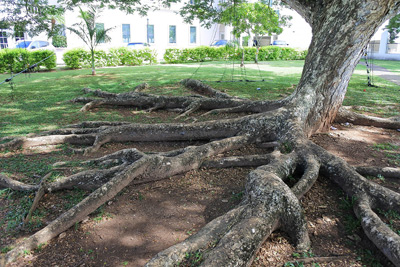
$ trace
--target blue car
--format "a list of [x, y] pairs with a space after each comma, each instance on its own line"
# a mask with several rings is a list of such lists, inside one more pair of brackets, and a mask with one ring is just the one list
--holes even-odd
[[39, 50], [49, 50], [54, 51], [55, 49], [53, 45], [47, 41], [33, 40], [34, 41], [28, 40], [24, 40], [17, 43], [16, 48], [30, 49], [34, 50], [38, 49]]
[[277, 40], [273, 41], [272, 45], [274, 46], [285, 47], [289, 45], [289, 44], [286, 43], [286, 41], [280, 40]]
[[214, 42], [209, 46], [217, 47], [222, 46], [224, 46], [228, 44], [228, 41], [226, 40], [218, 40]]
[[131, 42], [133, 43], [128, 43], [128, 45], [127, 46], [134, 49], [139, 49], [144, 48], [150, 46], [146, 43], [142, 42]]

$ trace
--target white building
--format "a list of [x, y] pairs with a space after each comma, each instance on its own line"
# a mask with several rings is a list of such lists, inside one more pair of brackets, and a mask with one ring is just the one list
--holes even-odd
[[[99, 44], [98, 49], [107, 49], [113, 47], [123, 47], [128, 45], [128, 43], [137, 42], [148, 43], [152, 49], [156, 49], [161, 55], [166, 48], [181, 48], [194, 47], [202, 45], [209, 45], [212, 41], [212, 29], [206, 29], [200, 26], [200, 22], [196, 21], [192, 24], [185, 24], [182, 18], [177, 12], [181, 5], [177, 4], [173, 4], [170, 9], [161, 9], [156, 11], [152, 11], [143, 17], [137, 14], [127, 14], [121, 10], [104, 9], [101, 13], [97, 21], [98, 27], [106, 28], [114, 28], [108, 33], [111, 38], [111, 42]], [[68, 30], [66, 30], [68, 48], [85, 47], [83, 41], [76, 35]], [[79, 14], [79, 9], [77, 7], [72, 11], [67, 11], [65, 15], [65, 24], [67, 28], [80, 21]]]

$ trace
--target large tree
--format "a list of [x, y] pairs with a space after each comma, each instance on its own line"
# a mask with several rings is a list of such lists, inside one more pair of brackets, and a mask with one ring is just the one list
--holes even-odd
[[[209, 110], [213, 112], [250, 112], [254, 114], [231, 119], [185, 124], [137, 124], [106, 122], [87, 122], [61, 129], [27, 137], [4, 140], [0, 147], [7, 148], [66, 143], [90, 145], [82, 151], [88, 156], [107, 142], [204, 140], [205, 144], [163, 153], [146, 154], [134, 149], [128, 149], [97, 159], [90, 160], [91, 166], [108, 164], [113, 167], [83, 172], [43, 186], [25, 184], [0, 174], [0, 185], [18, 190], [37, 190], [54, 191], [75, 186], [88, 189], [95, 189], [87, 198], [36, 233], [20, 243], [6, 255], [6, 261], [12, 260], [24, 250], [33, 248], [56, 236], [84, 218], [132, 182], [160, 179], [203, 166], [227, 166], [250, 165], [259, 167], [249, 173], [243, 200], [237, 207], [210, 222], [196, 234], [156, 255], [146, 266], [172, 266], [182, 261], [190, 251], [203, 251], [203, 266], [246, 266], [262, 243], [273, 231], [279, 228], [287, 232], [299, 249], [307, 249], [310, 245], [306, 223], [299, 200], [312, 186], [320, 173], [336, 182], [354, 200], [354, 211], [367, 235], [395, 265], [400, 266], [400, 237], [384, 224], [375, 213], [375, 209], [400, 211], [400, 195], [363, 177], [367, 173], [379, 173], [385, 176], [399, 176], [399, 169], [382, 169], [371, 167], [355, 168], [308, 140], [308, 136], [317, 132], [326, 131], [334, 120], [399, 129], [400, 124], [397, 120], [375, 118], [355, 114], [341, 108], [347, 86], [353, 71], [370, 39], [380, 25], [400, 10], [400, 0], [284, 0], [311, 24], [313, 36], [301, 78], [293, 94], [278, 101], [251, 101], [234, 98], [195, 81], [185, 80], [184, 85], [208, 97], [163, 97], [134, 92], [115, 94], [97, 90], [92, 92], [99, 98], [80, 98], [75, 101], [85, 102], [84, 111], [96, 106], [109, 105], [133, 106], [146, 109], [183, 109], [183, 115], [188, 115], [195, 110]], [[263, 145], [267, 143], [281, 147], [270, 154], [229, 158], [209, 159], [226, 151], [240, 148], [249, 144]], [[289, 188], [284, 181], [295, 171], [302, 175], [293, 187]]]

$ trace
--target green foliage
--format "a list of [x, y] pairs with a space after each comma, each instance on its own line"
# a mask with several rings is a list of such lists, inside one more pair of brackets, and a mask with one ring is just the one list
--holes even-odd
[[395, 150], [399, 149], [399, 146], [391, 144], [392, 143], [382, 143], [380, 144], [375, 144], [374, 147], [376, 150]]
[[52, 37], [52, 43], [54, 47], [58, 48], [62, 48], [67, 47], [67, 40], [66, 36], [58, 35], [56, 35]]
[[101, 51], [94, 51], [98, 44], [111, 41], [111, 37], [107, 34], [115, 28], [110, 28], [104, 29], [104, 27], [99, 27], [99, 24], [97, 23], [99, 15], [101, 11], [100, 7], [95, 5], [89, 5], [89, 8], [86, 12], [79, 7], [81, 22], [73, 24], [72, 27], [68, 27], [69, 30], [75, 34], [86, 44], [90, 51], [91, 65], [92, 71], [92, 75], [95, 75], [95, 66], [106, 66], [106, 61], [103, 56]]
[[294, 148], [293, 145], [293, 143], [286, 141], [281, 143], [279, 148], [280, 152], [284, 154], [288, 154], [292, 152]]
[[30, 52], [30, 65], [32, 65], [48, 57], [50, 57], [49, 58], [39, 64], [37, 68], [40, 68], [40, 66], [44, 66], [47, 70], [55, 69], [56, 67], [56, 56], [54, 52], [49, 50], [36, 50], [38, 51], [34, 51]]
[[[49, 56], [51, 57], [44, 61], [38, 64], [35, 70], [39, 70], [42, 66], [49, 70], [56, 68], [56, 56], [52, 51], [48, 50], [40, 50], [32, 51], [24, 49], [4, 49], [0, 51], [0, 72], [3, 73], [5, 72], [10, 73], [17, 73], [39, 62]], [[53, 56], [50, 55], [54, 54]]]
[[67, 66], [68, 67], [74, 69], [78, 69], [88, 65], [89, 63], [90, 57], [90, 53], [87, 51], [81, 48], [75, 48], [77, 49], [72, 49], [64, 53], [63, 58], [63, 60]]
[[[125, 47], [119, 48], [112, 48], [107, 52], [102, 50], [98, 50], [94, 51], [94, 61], [96, 67], [115, 66], [132, 66], [143, 65], [144, 62], [151, 63], [157, 63], [157, 55], [155, 51], [148, 48], [137, 50]], [[77, 69], [91, 66], [91, 53], [81, 48], [77, 48], [68, 51], [64, 53], [63, 59], [68, 68]]]
[[238, 3], [233, 4], [229, 2], [222, 2], [220, 4], [223, 10], [220, 16], [220, 23], [234, 26], [233, 27], [233, 34], [238, 38], [245, 33], [249, 35], [252, 33], [258, 36], [266, 35], [279, 34], [283, 31], [280, 25], [284, 24], [282, 20], [281, 21], [277, 13], [270, 7], [266, 4], [260, 2], [252, 3]]
[[[164, 59], [168, 64], [194, 62], [201, 62], [215, 60], [223, 60], [227, 59], [232, 60], [237, 60], [241, 58], [242, 50], [232, 47], [212, 47], [200, 46], [202, 47], [179, 49], [175, 48], [167, 49], [164, 55]], [[300, 51], [293, 48], [285, 48], [274, 46], [268, 46], [259, 48], [258, 61], [285, 60], [300, 60], [305, 59], [308, 51]], [[257, 51], [257, 49], [253, 47], [244, 47], [244, 55], [245, 61], [251, 61], [255, 59]]]
[[6, 253], [12, 250], [12, 247], [10, 246], [4, 246], [6, 247], [2, 247], [0, 251], [2, 253]]
[[398, 37], [398, 35], [400, 32], [400, 14], [397, 14], [397, 15], [390, 19], [388, 25], [384, 28], [388, 30], [389, 34], [389, 43], [395, 43], [395, 41]]
[[197, 251], [191, 252], [187, 252], [185, 255], [185, 261], [184, 259], [185, 266], [200, 266], [201, 263], [203, 259], [203, 255], [202, 251], [198, 250]]
[[60, 5], [52, 5], [48, 4], [48, 0], [33, 0], [35, 1], [27, 0], [2, 0], [1, 3], [0, 13], [1, 21], [1, 28], [12, 29], [27, 33], [31, 36], [36, 36], [40, 33], [45, 32], [49, 36], [53, 35], [56, 32], [60, 32], [61, 25], [55, 24], [52, 19], [61, 15], [65, 11]]

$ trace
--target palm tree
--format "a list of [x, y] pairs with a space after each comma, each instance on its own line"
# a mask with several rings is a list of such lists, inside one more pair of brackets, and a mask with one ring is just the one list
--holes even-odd
[[98, 26], [100, 25], [96, 23], [100, 13], [99, 7], [91, 5], [89, 5], [89, 11], [83, 11], [79, 6], [80, 13], [79, 17], [83, 20], [79, 23], [72, 24], [72, 27], [68, 27], [69, 30], [77, 35], [81, 39], [82, 39], [89, 48], [91, 53], [91, 57], [92, 75], [96, 75], [95, 66], [94, 54], [96, 46], [100, 43], [108, 42], [112, 39], [107, 35], [114, 27], [106, 29]]

